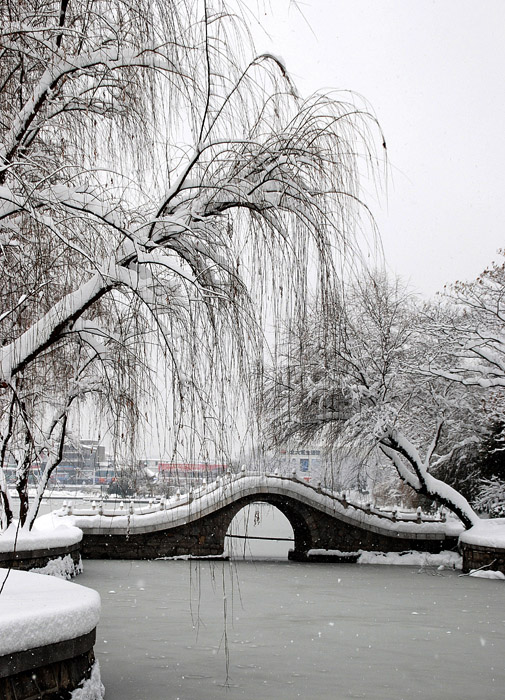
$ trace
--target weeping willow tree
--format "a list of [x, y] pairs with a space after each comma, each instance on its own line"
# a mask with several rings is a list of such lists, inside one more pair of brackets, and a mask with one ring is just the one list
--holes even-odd
[[[208, 441], [228, 427], [227, 397], [237, 394], [232, 385], [260, 348], [262, 308], [280, 309], [279, 301], [304, 298], [308, 257], [323, 284], [331, 287], [336, 256], [354, 248], [353, 235], [359, 206], [358, 161], [362, 158], [375, 165], [373, 142], [378, 131], [374, 118], [354, 104], [321, 93], [304, 100], [298, 95], [282, 62], [272, 55], [255, 55], [242, 19], [221, 0], [191, 2], [182, 0], [0, 0], [0, 242], [1, 246], [0, 391], [2, 528], [13, 522], [13, 512], [3, 468], [15, 464], [21, 526], [31, 529], [50, 476], [61, 460], [72, 417], [83, 405], [96, 407], [108, 418], [116, 440], [134, 444], [138, 427], [160, 399], [170, 410], [175, 444], [188, 425]], [[43, 464], [36, 497], [28, 498], [28, 476], [33, 463]], [[168, 379], [165, 386], [159, 380], [160, 366]]]
[[[273, 445], [321, 443], [333, 458], [337, 469], [349, 459], [356, 465], [354, 484], [371, 463], [389, 476], [393, 469], [410, 494], [416, 493], [450, 509], [468, 529], [478, 522], [478, 517], [465, 496], [444, 478], [444, 473], [461, 451], [474, 448], [488, 432], [490, 420], [499, 416], [502, 398], [491, 383], [485, 389], [474, 380], [477, 369], [468, 363], [468, 349], [475, 336], [467, 335], [466, 355], [462, 355], [463, 338], [462, 327], [467, 315], [460, 315], [454, 307], [421, 301], [397, 280], [390, 281], [384, 273], [363, 271], [361, 278], [347, 285], [341, 299], [331, 305], [314, 304], [303, 323], [295, 318], [285, 331], [276, 364], [264, 371], [261, 400], [262, 418], [266, 436]], [[481, 337], [496, 338], [493, 332], [480, 326]], [[496, 375], [496, 363], [487, 362], [487, 371]], [[449, 337], [448, 330], [454, 326], [458, 332]], [[466, 463], [461, 470], [468, 473], [469, 467]]]

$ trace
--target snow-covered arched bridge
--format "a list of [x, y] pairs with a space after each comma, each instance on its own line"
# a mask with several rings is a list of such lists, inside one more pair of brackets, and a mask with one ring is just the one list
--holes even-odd
[[278, 508], [288, 518], [294, 533], [294, 547], [289, 558], [303, 560], [312, 557], [323, 557], [325, 552], [390, 551], [420, 550], [434, 552], [457, 547], [457, 534], [463, 529], [457, 523], [415, 513], [401, 517], [378, 511], [367, 505], [349, 503], [345, 496], [284, 476], [242, 472], [238, 474], [228, 474], [183, 496], [178, 496], [138, 509], [131, 504], [121, 504], [108, 512], [101, 506], [73, 512], [62, 510], [54, 514], [69, 520], [84, 531], [82, 551], [84, 557], [145, 559], [186, 555], [201, 557], [223, 555], [226, 534], [234, 516], [249, 503], [265, 502]]

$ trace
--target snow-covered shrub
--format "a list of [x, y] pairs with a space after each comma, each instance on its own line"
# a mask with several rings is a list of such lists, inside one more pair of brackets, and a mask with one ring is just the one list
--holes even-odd
[[81, 558], [79, 558], [79, 562], [75, 563], [70, 554], [50, 561], [43, 567], [30, 569], [32, 572], [56, 577], [68, 580], [83, 572], [83, 567]]
[[488, 513], [492, 517], [505, 517], [505, 482], [496, 477], [488, 479], [483, 479], [480, 483], [480, 490], [472, 505], [480, 512]]

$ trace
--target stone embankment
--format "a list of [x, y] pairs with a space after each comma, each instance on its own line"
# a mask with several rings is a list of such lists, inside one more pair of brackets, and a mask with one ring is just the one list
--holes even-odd
[[45, 529], [39, 519], [31, 530], [19, 528], [17, 522], [12, 523], [9, 528], [0, 533], [0, 568], [13, 569], [28, 571], [36, 569], [43, 572], [52, 573], [68, 578], [73, 576], [81, 571], [80, 552], [82, 533], [80, 529], [61, 523], [60, 527], [55, 528], [52, 524]]

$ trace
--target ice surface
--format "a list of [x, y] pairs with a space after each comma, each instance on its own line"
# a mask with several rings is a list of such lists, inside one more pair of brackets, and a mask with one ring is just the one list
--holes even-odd
[[[365, 698], [372, 700], [467, 700], [472, 699], [502, 700], [505, 683], [505, 618], [502, 581], [484, 582], [447, 569], [423, 565], [399, 567], [288, 562], [286, 558], [291, 542], [233, 539], [235, 557], [254, 555], [261, 561], [88, 561], [79, 582], [99, 589], [104, 601], [96, 648], [108, 700], [176, 700], [291, 700]], [[266, 504], [253, 504], [238, 514], [228, 532], [241, 535], [291, 537], [293, 533], [284, 515]]]
[[311, 564], [283, 561], [188, 562], [180, 561], [130, 562], [89, 560], [80, 581], [100, 589], [104, 603], [96, 648], [108, 700], [128, 700], [174, 698], [182, 700], [272, 700], [368, 698], [372, 700], [467, 700], [471, 699], [502, 700], [505, 683], [505, 618], [502, 582], [460, 577], [458, 571], [408, 567], [360, 566], [349, 564]]

